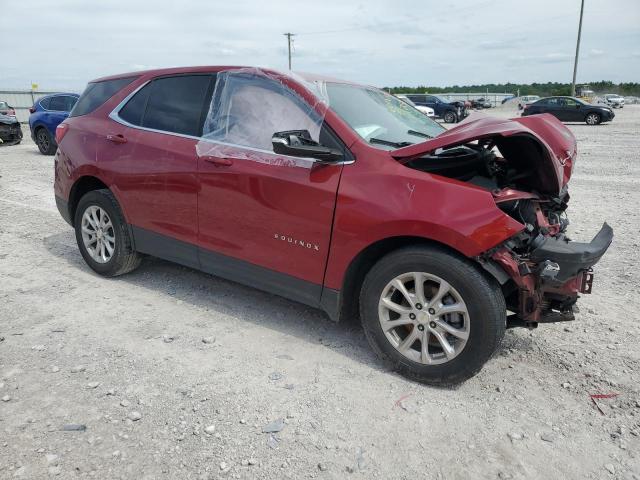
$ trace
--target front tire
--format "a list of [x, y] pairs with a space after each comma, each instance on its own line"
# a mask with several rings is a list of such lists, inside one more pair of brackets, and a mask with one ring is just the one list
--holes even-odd
[[473, 264], [438, 247], [408, 247], [391, 253], [382, 258], [368, 273], [363, 284], [360, 297], [360, 313], [365, 334], [374, 351], [394, 369], [403, 375], [419, 382], [436, 385], [453, 385], [464, 381], [478, 373], [500, 344], [506, 328], [506, 311], [505, 300], [498, 284], [479, 271]]
[[601, 123], [601, 116], [597, 113], [588, 113], [585, 119], [585, 122], [589, 125], [597, 125]]
[[457, 123], [457, 115], [455, 112], [449, 111], [447, 112], [446, 112], [443, 118], [445, 122], [446, 123]]
[[77, 244], [86, 263], [95, 271], [104, 276], [111, 277], [120, 275], [130, 272], [139, 266], [141, 259], [140, 255], [133, 249], [133, 244], [128, 227], [116, 199], [108, 189], [102, 189], [88, 192], [81, 198], [76, 209], [74, 222]]
[[44, 155], [54, 155], [57, 148], [51, 136], [46, 128], [40, 127], [36, 132], [36, 143], [40, 152]]

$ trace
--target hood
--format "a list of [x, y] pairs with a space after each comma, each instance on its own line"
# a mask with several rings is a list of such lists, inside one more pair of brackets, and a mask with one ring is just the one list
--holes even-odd
[[416, 144], [390, 151], [391, 156], [403, 163], [405, 163], [441, 148], [453, 147], [477, 140], [493, 139], [504, 159], [509, 163], [535, 169], [538, 180], [538, 190], [545, 194], [558, 195], [569, 180], [577, 152], [576, 140], [571, 131], [558, 120], [550, 114], [534, 115], [510, 119], [501, 119], [480, 114], [476, 114], [453, 128], [432, 139]]

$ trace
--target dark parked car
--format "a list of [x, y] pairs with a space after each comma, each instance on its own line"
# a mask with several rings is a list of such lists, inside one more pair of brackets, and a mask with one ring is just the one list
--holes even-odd
[[542, 113], [548, 113], [565, 122], [585, 122], [590, 125], [595, 125], [612, 120], [615, 115], [612, 109], [608, 107], [599, 105], [594, 105], [573, 97], [547, 97], [525, 106], [521, 116], [532, 115]]
[[58, 125], [69, 116], [70, 112], [75, 105], [79, 96], [73, 93], [62, 93], [45, 96], [36, 101], [30, 109], [29, 125], [32, 138], [37, 145], [41, 153], [45, 155], [52, 155], [56, 152], [57, 144], [55, 138], [55, 132]]
[[23, 137], [21, 126], [15, 115], [5, 115], [0, 113], [0, 144], [10, 145], [13, 144], [19, 144]]
[[491, 102], [483, 97], [482, 98], [471, 100], [471, 107], [475, 109], [487, 109], [492, 107], [492, 106]]
[[443, 98], [436, 95], [424, 94], [406, 94], [406, 97], [410, 99], [415, 105], [429, 107], [433, 109], [436, 117], [441, 118], [447, 123], [457, 123], [466, 117], [468, 113], [464, 102], [456, 101], [451, 102]]
[[0, 115], [13, 116], [15, 116], [15, 109], [9, 105], [6, 101], [0, 101]]
[[453, 384], [475, 375], [498, 347], [507, 328], [571, 320], [578, 293], [591, 293], [592, 269], [611, 243], [613, 231], [606, 223], [591, 243], [570, 242], [566, 235], [567, 185], [578, 153], [571, 131], [550, 115], [511, 119], [482, 117], [448, 130], [399, 99], [377, 88], [305, 74], [302, 78], [271, 70], [227, 67], [192, 67], [135, 72], [91, 81], [69, 117], [57, 128], [58, 147], [54, 163], [54, 193], [60, 214], [74, 229], [80, 254], [93, 271], [110, 278], [136, 269], [144, 254], [157, 256], [319, 308], [334, 320], [359, 317], [373, 350], [406, 376], [432, 384]]

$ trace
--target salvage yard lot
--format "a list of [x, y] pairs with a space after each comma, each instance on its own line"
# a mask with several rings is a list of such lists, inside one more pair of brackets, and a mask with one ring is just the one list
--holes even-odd
[[[579, 156], [570, 185], [569, 232], [573, 239], [589, 241], [605, 220], [615, 228], [614, 244], [596, 267], [593, 296], [583, 296], [576, 322], [508, 331], [501, 349], [479, 375], [455, 389], [439, 389], [414, 383], [388, 371], [373, 355], [357, 322], [334, 324], [316, 310], [167, 262], [147, 257], [136, 272], [112, 280], [94, 275], [79, 255], [72, 229], [58, 216], [53, 197], [52, 158], [41, 155], [28, 137], [20, 146], [0, 147], [0, 465], [0, 478], [167, 478], [315, 478], [410, 479], [527, 478], [640, 479], [640, 212], [640, 106], [630, 105], [616, 112], [614, 122], [598, 126], [568, 125], [577, 137]], [[264, 427], [281, 418], [279, 433], [263, 433]], [[65, 424], [85, 424], [86, 431], [61, 431]], [[612, 393], [619, 395], [594, 401], [589, 395]], [[506, 116], [511, 113], [498, 109], [488, 114]]]

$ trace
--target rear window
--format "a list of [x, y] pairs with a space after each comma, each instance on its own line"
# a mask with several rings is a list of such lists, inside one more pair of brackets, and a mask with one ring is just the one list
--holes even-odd
[[90, 82], [73, 109], [70, 114], [71, 117], [81, 116], [92, 112], [103, 104], [117, 92], [133, 81], [138, 77], [128, 77], [126, 78], [121, 78], [99, 82]]
[[8, 104], [6, 102], [2, 101], [0, 101], [0, 109], [5, 109], [9, 108]]

